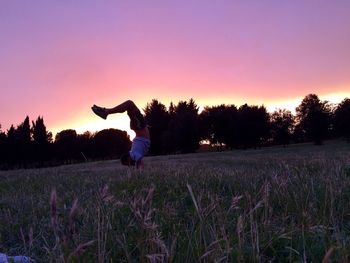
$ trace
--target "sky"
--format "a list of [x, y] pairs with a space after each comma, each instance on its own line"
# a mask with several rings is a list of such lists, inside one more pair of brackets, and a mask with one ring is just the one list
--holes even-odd
[[93, 104], [112, 107], [128, 99], [132, 100], [142, 109], [153, 99], [157, 99], [167, 106], [172, 102], [193, 98], [200, 107], [222, 104], [248, 105], [265, 105], [270, 112], [280, 107], [293, 111], [306, 95], [312, 93], [316, 94], [323, 100], [338, 103], [346, 97], [350, 97], [350, 1], [298, 0], [283, 1], [279, 0], [179, 0], [173, 1], [159, 0], [139, 1], [107, 0], [103, 1], [81, 0], [0, 0], [0, 124], [3, 131], [22, 122], [27, 115], [33, 120], [43, 115], [47, 129], [55, 134], [63, 129], [75, 129], [79, 133], [107, 128], [117, 128], [126, 130], [133, 136], [128, 127], [128, 118], [126, 114], [113, 115], [103, 120], [93, 114], [90, 108]]

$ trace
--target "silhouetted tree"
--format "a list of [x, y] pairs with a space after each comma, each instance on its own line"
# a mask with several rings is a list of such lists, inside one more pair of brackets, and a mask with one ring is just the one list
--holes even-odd
[[[296, 109], [295, 119], [289, 110], [279, 110], [269, 115], [264, 107], [243, 105], [238, 109], [233, 105], [223, 105], [207, 107], [198, 116], [198, 107], [193, 99], [186, 101], [181, 101], [176, 105], [171, 102], [168, 109], [156, 99], [147, 104], [144, 110], [146, 119], [150, 126], [151, 144], [150, 154], [158, 154], [178, 152], [184, 153], [193, 152], [199, 147], [200, 139], [208, 140], [213, 145], [224, 146], [228, 148], [239, 147], [257, 147], [271, 139], [276, 143], [287, 145], [291, 139], [291, 131], [295, 142], [311, 140], [320, 145], [334, 130], [338, 136], [345, 136], [350, 142], [350, 99], [346, 98], [333, 110], [327, 101], [321, 101], [316, 94], [308, 94]], [[25, 167], [32, 162], [44, 164], [52, 163], [50, 159], [54, 159], [54, 163], [70, 161], [80, 161], [97, 158], [114, 158], [129, 150], [131, 142], [126, 132], [114, 129], [103, 130], [95, 134], [88, 132], [78, 135], [75, 130], [65, 130], [58, 133], [53, 144], [52, 141], [52, 134], [46, 130], [43, 118], [39, 116], [30, 128], [29, 116], [15, 128], [12, 124], [6, 133], [0, 129], [0, 168], [8, 168]]]
[[238, 113], [238, 131], [239, 145], [243, 147], [243, 148], [256, 147], [266, 140], [268, 136], [269, 128], [269, 116], [264, 106], [248, 106], [246, 103], [239, 108]]
[[322, 144], [323, 140], [327, 137], [330, 127], [330, 120], [331, 112], [330, 107], [327, 101], [321, 101], [316, 94], [310, 94], [305, 97], [301, 103], [296, 109], [298, 125], [300, 126], [300, 128], [306, 136], [308, 138], [318, 145]]
[[18, 126], [16, 132], [17, 139], [21, 142], [27, 144], [29, 144], [31, 140], [31, 136], [30, 121], [28, 116], [26, 116], [25, 120], [19, 125]]
[[169, 122], [169, 126], [168, 143], [175, 143], [173, 150], [178, 151], [182, 153], [186, 153], [193, 152], [199, 147], [199, 139], [200, 141], [199, 132], [199, 124], [198, 107], [193, 99], [190, 99], [189, 102], [184, 101], [180, 101], [176, 107], [174, 108], [174, 112], [170, 111], [171, 121]]
[[96, 157], [96, 153], [93, 135], [91, 132], [87, 131], [82, 134], [78, 134], [77, 137], [77, 146], [82, 155], [83, 159], [86, 160]]
[[5, 158], [7, 163], [10, 165], [8, 166], [12, 166], [17, 162], [18, 164], [18, 161], [16, 157], [16, 144], [15, 146], [16, 138], [16, 130], [12, 124], [11, 126], [7, 132], [6, 149], [6, 153], [7, 153]]
[[169, 107], [168, 112], [171, 118], [174, 118], [176, 114], [176, 111], [175, 113], [176, 108], [174, 104], [172, 103], [174, 102], [170, 102], [170, 103]]
[[76, 131], [71, 129], [67, 129], [60, 132], [56, 134], [54, 143], [56, 155], [58, 159], [62, 161], [66, 161], [70, 162], [74, 160], [78, 160], [83, 158], [78, 148], [77, 147], [77, 135]]
[[1, 124], [0, 127], [0, 168], [3, 167], [5, 167], [6, 160], [5, 156], [6, 156], [7, 147], [6, 143], [7, 139], [6, 133], [1, 130]]
[[200, 122], [200, 136], [201, 140], [208, 140], [211, 146], [212, 145], [220, 145], [224, 143], [219, 134], [221, 129], [219, 124], [221, 123], [219, 122], [217, 123], [218, 116], [220, 112], [221, 107], [225, 107], [225, 105], [222, 105], [218, 106], [212, 106], [214, 107], [205, 106], [203, 111], [201, 112], [199, 116]]
[[292, 134], [292, 130], [294, 126], [294, 118], [291, 112], [286, 110], [279, 109], [274, 112], [270, 115], [271, 129], [271, 133], [274, 143], [280, 144], [284, 146], [289, 144], [291, 139]]
[[146, 107], [144, 110], [146, 120], [149, 126], [151, 142], [150, 153], [156, 155], [164, 153], [164, 145], [163, 141], [164, 135], [168, 127], [169, 119], [170, 121], [170, 116], [166, 109], [165, 105], [154, 99], [151, 103], [147, 103]]
[[109, 157], [107, 158], [117, 157], [130, 150], [131, 142], [128, 135], [125, 131], [121, 131], [117, 129], [107, 129], [100, 131], [95, 134], [94, 139], [96, 147], [96, 153], [97, 157]]
[[52, 133], [47, 131], [46, 126], [45, 126], [43, 117], [39, 116], [35, 122], [34, 121], [32, 122], [33, 144], [34, 154], [36, 161], [39, 161], [43, 166], [43, 162], [48, 161], [51, 157], [50, 147], [50, 143], [52, 143]]
[[206, 106], [200, 115], [201, 138], [209, 141], [211, 145], [216, 145], [220, 148], [223, 146], [231, 148], [237, 143], [237, 108], [233, 105], [225, 106], [227, 105], [218, 105], [220, 106], [207, 107]]
[[176, 108], [172, 101], [170, 104], [168, 108], [168, 113], [169, 119], [167, 129], [163, 132], [161, 140], [162, 140], [162, 151], [167, 154], [176, 152], [178, 147], [176, 146], [175, 135], [175, 121], [176, 115], [175, 108]]
[[14, 143], [15, 151], [17, 162], [18, 163], [22, 166], [27, 164], [32, 158], [31, 149], [31, 136], [30, 121], [28, 115], [23, 122], [19, 125], [15, 131], [15, 139]]
[[335, 128], [337, 135], [346, 137], [348, 142], [350, 142], [350, 100], [349, 98], [345, 98], [337, 107], [334, 113]]

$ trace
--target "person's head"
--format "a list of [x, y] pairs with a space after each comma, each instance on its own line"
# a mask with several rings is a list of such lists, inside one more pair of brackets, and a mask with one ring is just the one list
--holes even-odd
[[129, 153], [124, 153], [120, 158], [122, 164], [128, 166], [135, 166], [135, 162], [131, 157]]

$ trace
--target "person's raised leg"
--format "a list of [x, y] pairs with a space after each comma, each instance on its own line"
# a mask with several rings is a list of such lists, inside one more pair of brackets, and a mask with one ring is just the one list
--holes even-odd
[[112, 108], [106, 108], [95, 105], [92, 108], [93, 112], [100, 117], [104, 119], [106, 119], [109, 114], [120, 113], [127, 111], [129, 115], [132, 115], [134, 113], [139, 111], [139, 110], [132, 100], [128, 100]]
[[126, 111], [129, 113], [130, 112], [136, 112], [140, 110], [136, 106], [133, 101], [129, 100], [126, 101], [112, 108], [109, 108], [105, 109], [106, 114], [122, 113]]

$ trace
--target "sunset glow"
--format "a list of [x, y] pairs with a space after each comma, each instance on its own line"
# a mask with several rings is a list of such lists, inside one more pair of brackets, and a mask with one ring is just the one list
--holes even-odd
[[344, 1], [211, 1], [92, 1], [28, 1], [6, 0], [0, 2], [0, 32], [1, 36], [0, 53], [0, 118], [1, 130], [6, 131], [11, 124], [18, 125], [27, 115], [33, 120], [42, 115], [47, 128], [55, 134], [64, 129], [76, 129], [79, 134], [87, 130], [92, 132], [107, 128], [118, 128], [127, 131], [133, 137], [126, 114], [110, 116], [106, 121], [95, 116], [89, 108], [94, 104], [110, 107], [130, 98], [142, 109], [153, 99], [157, 99], [168, 107], [170, 103], [193, 98], [200, 107], [222, 104], [232, 104], [239, 106], [245, 103], [252, 105], [265, 105], [269, 112], [281, 107], [293, 111], [307, 94], [315, 93], [323, 100], [338, 103], [350, 95], [350, 1]]

